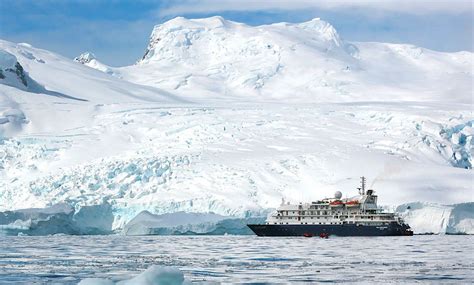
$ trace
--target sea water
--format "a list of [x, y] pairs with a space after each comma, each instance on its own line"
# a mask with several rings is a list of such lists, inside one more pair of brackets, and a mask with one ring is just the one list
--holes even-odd
[[111, 235], [107, 236], [84, 236], [0, 237], [0, 284], [76, 284], [82, 279], [92, 277], [108, 278], [116, 281], [131, 278], [153, 265], [172, 266], [182, 271], [186, 279], [198, 283], [277, 283], [282, 284], [333, 282], [376, 283], [453, 283], [472, 284], [474, 280], [474, 236], [450, 236], [444, 235], [400, 237], [332, 237], [328, 239], [314, 238], [270, 238], [251, 236], [148, 236], [136, 237]]

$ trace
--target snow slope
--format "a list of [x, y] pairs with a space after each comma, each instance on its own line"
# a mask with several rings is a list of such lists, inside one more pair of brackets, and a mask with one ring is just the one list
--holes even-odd
[[82, 64], [98, 70], [108, 74], [121, 77], [117, 74], [108, 66], [99, 61], [98, 60], [93, 53], [88, 52], [84, 52], [86, 53], [83, 53], [79, 56], [75, 58], [73, 60]]
[[[472, 162], [473, 147], [472, 80], [472, 53], [441, 53], [411, 46], [376, 43], [348, 43], [342, 40], [332, 26], [318, 19], [300, 24], [284, 23], [253, 27], [215, 17], [201, 20], [175, 19], [155, 27], [145, 56], [136, 65], [111, 69], [119, 78], [50, 52], [26, 45], [0, 41], [3, 66], [21, 65], [26, 75], [43, 89], [34, 91], [0, 80], [0, 141], [0, 211], [48, 207], [58, 204], [68, 204], [77, 214], [82, 208], [93, 206], [104, 210], [108, 223], [103, 225], [91, 225], [89, 229], [120, 230], [143, 210], [158, 215], [180, 212], [213, 214], [234, 218], [261, 216], [280, 204], [281, 198], [295, 202], [326, 197], [339, 190], [349, 197], [355, 193], [360, 175], [367, 176], [380, 196], [381, 205], [394, 206], [418, 201], [443, 205], [452, 205], [474, 201]], [[420, 226], [427, 228], [441, 222], [436, 219]], [[470, 232], [470, 222], [465, 222], [464, 232]], [[78, 218], [73, 213], [68, 222]]]
[[14, 55], [29, 75], [32, 78], [47, 89], [53, 91], [63, 94], [68, 98], [90, 101], [96, 103], [121, 103], [144, 102], [158, 102], [163, 103], [176, 102], [176, 98], [167, 92], [159, 89], [138, 85], [121, 80], [90, 68], [86, 67], [79, 63], [48, 51], [34, 48], [27, 44], [16, 44], [0, 40], [0, 48], [3, 53], [8, 53]]
[[307, 22], [295, 24], [283, 23], [253, 27], [216, 17], [192, 20], [179, 17], [154, 27], [146, 53], [138, 64], [118, 69], [124, 78], [137, 83], [166, 88], [191, 98], [238, 98], [255, 101], [284, 100], [284, 102], [333, 102], [414, 100], [418, 101], [435, 100], [470, 103], [472, 99], [464, 92], [472, 88], [472, 54], [467, 52], [451, 53], [441, 53], [409, 45], [377, 43], [349, 43], [344, 41], [330, 24], [317, 18]]

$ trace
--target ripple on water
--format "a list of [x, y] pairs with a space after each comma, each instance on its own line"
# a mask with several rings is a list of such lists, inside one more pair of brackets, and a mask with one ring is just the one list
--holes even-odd
[[253, 284], [286, 283], [363, 282], [384, 283], [418, 283], [469, 284], [474, 283], [474, 257], [467, 252], [474, 252], [473, 236], [428, 236], [372, 238], [333, 238], [329, 240], [288, 238], [259, 238], [252, 236], [155, 236], [151, 237], [95, 236], [84, 237], [62, 236], [58, 237], [2, 237], [0, 257], [0, 284], [76, 284], [79, 280], [89, 277], [110, 278], [114, 280], [129, 278], [153, 264], [177, 267], [185, 273], [186, 278], [196, 281]]

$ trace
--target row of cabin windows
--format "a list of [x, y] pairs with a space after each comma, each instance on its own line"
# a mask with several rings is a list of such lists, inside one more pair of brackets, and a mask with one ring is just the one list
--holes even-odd
[[327, 205], [312, 205], [311, 204], [310, 209], [329, 209], [329, 206]]
[[[299, 218], [301, 219], [305, 219], [305, 217], [289, 217], [277, 216], [276, 219], [295, 219], [295, 220]], [[306, 217], [306, 219], [328, 219], [330, 216], [326, 217]]]
[[[281, 212], [281, 214], [286, 215], [292, 214], [307, 215], [320, 215], [321, 213], [324, 215], [325, 215], [329, 212], [327, 211], [315, 211], [301, 210], [303, 211], [279, 211], [279, 213]], [[340, 214], [349, 212], [350, 213], [356, 214], [359, 215], [363, 214], [362, 212], [358, 211], [352, 211], [348, 210], [350, 211], [332, 211], [332, 213]], [[370, 211], [366, 211], [369, 213], [370, 213]], [[371, 214], [375, 214], [375, 211], [374, 213]]]
[[[305, 215], [328, 215], [328, 211], [298, 211], [300, 212], [294, 211], [282, 211], [281, 214], [285, 215], [283, 216], [288, 216], [288, 213], [292, 214]], [[280, 215], [280, 213], [277, 214]]]
[[[289, 219], [289, 220], [293, 219], [297, 220], [312, 219], [327, 219], [331, 218], [330, 216], [324, 217], [285, 217], [277, 216], [276, 219]], [[348, 218], [361, 219], [366, 218], [371, 220], [375, 220], [373, 216], [367, 216], [362, 218], [353, 216], [334, 216], [335, 219], [342, 218], [346, 219]], [[390, 220], [390, 218], [383, 217], [379, 217], [381, 221], [382, 220]]]
[[[389, 225], [389, 223], [359, 223], [356, 225], [363, 225], [380, 226]], [[316, 223], [314, 222], [310, 224], [314, 224], [334, 224], [345, 224], [346, 222], [340, 222], [320, 223], [322, 222]], [[355, 222], [351, 221], [349, 221], [346, 223], [351, 224], [355, 224]], [[285, 223], [281, 222], [279, 224], [290, 224], [287, 222]], [[306, 222], [301, 222], [301, 224], [309, 224]], [[274, 222], [274, 224], [278, 224], [277, 222]]]
[[330, 212], [333, 214], [343, 214], [348, 213], [357, 215], [361, 215], [363, 213], [358, 212], [348, 211], [343, 212], [341, 211], [279, 211], [278, 214], [286, 215], [286, 216], [290, 214], [307, 215], [326, 215]]
[[[321, 222], [317, 223], [314, 222], [310, 224], [319, 224], [319, 225], [323, 224], [327, 225], [325, 224], [332, 224], [330, 225], [334, 224], [334, 225], [338, 224], [342, 224], [342, 222], [338, 222], [322, 223]], [[285, 223], [281, 222], [279, 224], [290, 224], [287, 222]], [[307, 222], [303, 223], [302, 221], [301, 224], [308, 224]], [[274, 224], [278, 224], [277, 222], [274, 222]]]
[[[365, 213], [357, 212], [343, 212], [339, 211], [335, 212], [327, 211], [280, 211], [282, 212], [278, 212], [277, 216], [288, 216], [289, 213], [294, 215], [297, 214], [297, 216], [312, 215], [335, 215], [333, 214], [339, 215], [343, 214], [348, 215], [352, 215], [352, 217], [359, 216], [357, 217], [364, 218], [368, 218], [372, 219], [376, 216], [366, 215], [362, 215]], [[385, 219], [389, 220], [393, 218], [393, 215], [378, 215], [377, 217], [381, 219]]]

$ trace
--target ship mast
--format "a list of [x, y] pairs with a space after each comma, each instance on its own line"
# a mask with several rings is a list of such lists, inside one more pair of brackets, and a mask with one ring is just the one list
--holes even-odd
[[366, 179], [363, 175], [361, 178], [361, 187], [359, 188], [360, 192], [360, 195], [365, 195], [365, 193]]

